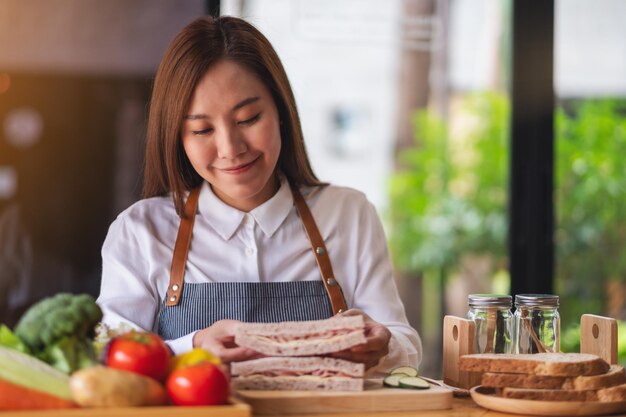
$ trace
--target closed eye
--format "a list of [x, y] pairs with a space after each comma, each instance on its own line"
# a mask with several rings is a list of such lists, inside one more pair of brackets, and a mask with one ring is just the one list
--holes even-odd
[[261, 113], [259, 113], [254, 116], [248, 119], [241, 121], [238, 122], [239, 125], [247, 126], [253, 124], [259, 120], [261, 116]]
[[206, 128], [208, 129], [197, 130], [193, 130], [192, 133], [194, 135], [205, 135], [209, 134], [213, 132], [213, 128]]

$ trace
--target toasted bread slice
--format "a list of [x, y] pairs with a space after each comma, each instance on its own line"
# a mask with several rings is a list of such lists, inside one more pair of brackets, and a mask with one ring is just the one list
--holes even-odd
[[611, 365], [610, 369], [607, 373], [593, 376], [581, 376], [574, 378], [567, 378], [561, 389], [586, 390], [596, 390], [614, 386], [626, 383], [626, 374], [623, 367], [618, 365]]
[[504, 373], [496, 373], [488, 372], [483, 374], [481, 384], [486, 387], [501, 388], [507, 387], [520, 388], [545, 389], [584, 390], [595, 390], [614, 386], [626, 383], [626, 374], [623, 367], [616, 365], [612, 365], [607, 373], [603, 374], [590, 376], [568, 377]]
[[596, 375], [607, 373], [610, 367], [608, 363], [596, 355], [577, 353], [538, 353], [536, 354], [475, 354], [462, 356], [459, 361], [459, 369], [464, 371], [479, 372], [496, 372], [570, 377]]
[[605, 402], [626, 401], [626, 384], [622, 384], [615, 386], [598, 390], [597, 393], [599, 401]]
[[578, 391], [554, 389], [541, 389], [513, 388], [508, 387], [502, 389], [502, 397], [508, 398], [549, 401], [598, 401], [598, 396], [596, 391]]
[[482, 375], [481, 385], [488, 387], [499, 388], [511, 387], [518, 388], [547, 389], [562, 389], [567, 377], [522, 374], [508, 373], [497, 373], [487, 372]]

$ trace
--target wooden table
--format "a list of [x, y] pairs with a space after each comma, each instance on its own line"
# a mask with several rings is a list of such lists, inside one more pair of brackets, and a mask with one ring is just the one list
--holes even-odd
[[[430, 410], [410, 412], [376, 412], [364, 414], [365, 413], [351, 413], [323, 414], [311, 415], [313, 414], [284, 415], [281, 417], [311, 417], [315, 416], [332, 417], [421, 417], [516, 417], [525, 417], [523, 415], [517, 414], [502, 413], [488, 410], [479, 406], [469, 398], [454, 398], [452, 409], [442, 410]], [[626, 414], [614, 414], [610, 417], [626, 417]]]
[[[281, 417], [395, 417], [510, 417], [524, 417], [518, 414], [501, 413], [487, 410], [477, 405], [469, 398], [454, 398], [452, 408], [445, 410], [429, 410], [425, 411], [354, 413], [316, 414], [299, 414], [281, 415]], [[70, 417], [75, 416], [106, 417], [118, 414], [109, 409], [100, 409], [84, 410], [33, 411], [13, 412], [0, 412], [0, 417]], [[130, 415], [138, 417], [167, 416], [173, 416], [192, 417], [205, 415], [220, 416], [220, 413], [197, 413], [201, 410], [195, 410], [191, 407], [179, 408], [161, 407], [156, 414], [154, 409], [136, 408], [132, 410], [124, 409], [123, 415]], [[626, 414], [614, 415], [612, 417], [626, 417]], [[230, 416], [234, 414], [229, 412], [221, 415]], [[254, 414], [255, 417], [260, 417]]]

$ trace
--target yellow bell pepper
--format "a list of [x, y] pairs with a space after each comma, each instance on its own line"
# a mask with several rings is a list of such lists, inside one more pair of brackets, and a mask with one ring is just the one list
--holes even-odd
[[195, 348], [190, 351], [180, 355], [175, 356], [171, 359], [170, 366], [171, 371], [201, 363], [208, 362], [217, 365], [221, 365], [221, 360], [216, 356], [205, 350], [201, 348]]

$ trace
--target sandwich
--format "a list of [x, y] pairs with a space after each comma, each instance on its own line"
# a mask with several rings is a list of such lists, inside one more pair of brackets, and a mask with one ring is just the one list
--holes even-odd
[[364, 321], [362, 315], [335, 317], [329, 319], [313, 321], [270, 323], [242, 323], [235, 332], [235, 344], [251, 349], [268, 356], [310, 356], [321, 355], [341, 351], [366, 342], [364, 330]]
[[231, 375], [233, 379], [233, 388], [238, 390], [242, 389], [259, 390], [307, 390], [356, 391], [363, 390], [363, 379], [365, 368], [363, 364], [327, 357], [267, 357], [243, 362], [231, 363]]
[[527, 374], [553, 376], [567, 376], [596, 375], [603, 374], [609, 371], [610, 367], [607, 363], [596, 355], [577, 353], [538, 353], [534, 354], [477, 354], [465, 355], [460, 358], [459, 366], [462, 371], [483, 372], [501, 372], [517, 374]]
[[363, 390], [364, 364], [324, 356], [336, 352], [342, 351], [366, 342], [364, 321], [362, 315], [352, 316], [336, 317], [324, 320], [272, 323], [242, 323], [235, 332], [235, 344], [254, 350], [266, 356], [260, 359], [231, 363], [233, 389], [282, 390], [312, 390], [357, 391]]

